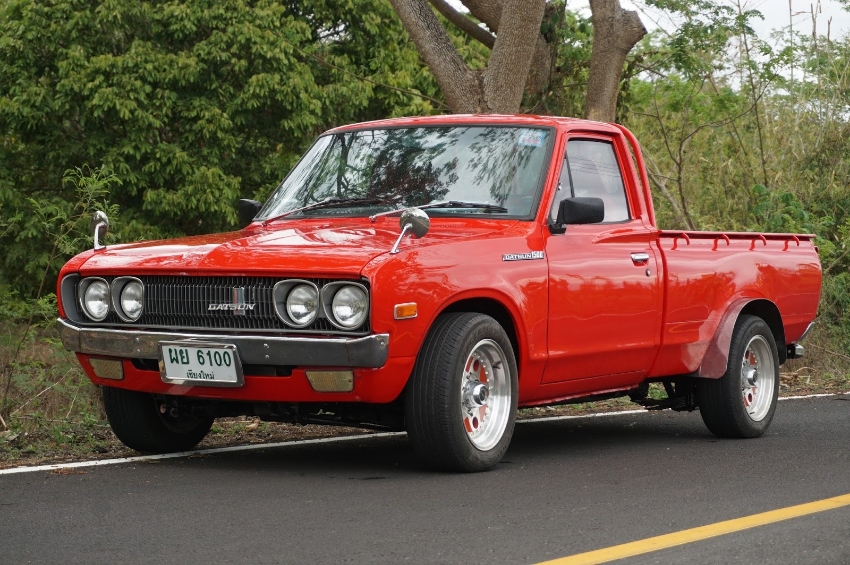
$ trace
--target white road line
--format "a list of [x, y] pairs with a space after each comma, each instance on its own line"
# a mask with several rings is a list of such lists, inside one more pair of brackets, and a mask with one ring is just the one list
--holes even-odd
[[387, 432], [383, 433], [366, 434], [351, 436], [344, 436], [262, 444], [252, 444], [236, 446], [196, 450], [173, 453], [98, 460], [13, 468], [0, 470], [0, 475], [8, 474], [56, 470], [142, 462], [185, 457], [210, 455], [214, 454], [304, 445], [348, 441], [404, 435], [404, 432]]
[[799, 396], [781, 397], [780, 396], [778, 400], [782, 401], [787, 400], [796, 400], [816, 398], [831, 397], [839, 396], [850, 395], [850, 391], [842, 393], [828, 393], [807, 395]]
[[[385, 432], [378, 433], [282, 442], [262, 444], [253, 444], [197, 450], [173, 453], [130, 457], [45, 465], [17, 467], [5, 469], [0, 469], [0, 475], [90, 467], [121, 464], [143, 462], [194, 456], [201, 456], [234, 452], [278, 448], [283, 447], [360, 440], [374, 438], [393, 437], [402, 435], [406, 432]], [[534, 418], [518, 420], [516, 424], [525, 424], [566, 420], [644, 414], [652, 412], [644, 409], [613, 412], [607, 412], [579, 415], [570, 415]], [[828, 394], [817, 394], [801, 396], [782, 397], [778, 400], [797, 400], [850, 395], [850, 391], [844, 393]]]

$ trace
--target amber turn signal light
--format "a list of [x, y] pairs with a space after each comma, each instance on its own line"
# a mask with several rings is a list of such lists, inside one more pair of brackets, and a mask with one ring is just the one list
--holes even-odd
[[398, 320], [415, 318], [417, 315], [417, 303], [405, 303], [395, 305], [394, 310], [394, 319]]

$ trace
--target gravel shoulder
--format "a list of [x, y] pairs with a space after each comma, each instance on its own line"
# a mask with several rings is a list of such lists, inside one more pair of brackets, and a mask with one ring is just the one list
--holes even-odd
[[[123, 446], [112, 433], [105, 421], [81, 422], [61, 426], [45, 426], [44, 430], [17, 433], [0, 432], [0, 469], [23, 466], [50, 464], [135, 456], [140, 454]], [[348, 435], [372, 433], [359, 428], [262, 422], [256, 417], [218, 418], [208, 436], [197, 447], [203, 449], [251, 444], [267, 444]], [[819, 377], [809, 374], [805, 367], [794, 368], [790, 363], [782, 374], [780, 396], [798, 396], [816, 394], [841, 394], [850, 392], [850, 377]], [[573, 415], [640, 409], [641, 407], [624, 398], [610, 400], [549, 407], [522, 409], [519, 415], [520, 419]]]

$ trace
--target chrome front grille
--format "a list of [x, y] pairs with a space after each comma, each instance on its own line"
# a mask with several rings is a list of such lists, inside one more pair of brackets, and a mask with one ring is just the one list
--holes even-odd
[[[342, 331], [330, 323], [322, 314], [310, 325], [304, 328], [294, 329], [283, 322], [276, 314], [273, 298], [273, 289], [275, 284], [287, 278], [229, 276], [225, 277], [209, 276], [138, 276], [145, 286], [144, 309], [140, 319], [133, 323], [123, 322], [113, 310], [103, 322], [91, 325], [149, 328], [212, 330], [268, 331], [294, 333], [325, 333], [351, 335], [367, 334], [370, 326], [368, 317], [361, 327], [351, 331]], [[250, 310], [209, 310], [210, 304], [232, 304], [237, 303], [256, 305]], [[324, 285], [340, 279], [310, 279], [302, 279], [314, 283], [320, 290]], [[90, 322], [83, 314], [78, 305], [79, 320]], [[114, 277], [105, 277], [110, 283]], [[353, 281], [364, 285], [363, 280]]]

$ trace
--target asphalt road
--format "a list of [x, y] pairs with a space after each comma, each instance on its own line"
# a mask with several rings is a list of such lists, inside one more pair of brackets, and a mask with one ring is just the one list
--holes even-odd
[[[781, 402], [769, 434], [756, 440], [717, 440], [706, 431], [698, 413], [653, 413], [520, 424], [504, 463], [491, 472], [469, 475], [434, 473], [419, 468], [404, 436], [365, 439], [54, 472], [0, 475], [0, 564], [41, 563], [408, 563], [529, 564], [850, 493], [850, 396]], [[844, 507], [622, 560], [628, 563], [850, 563], [850, 505]]]

